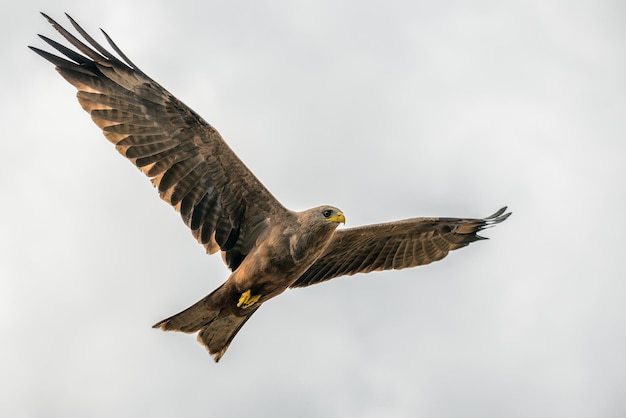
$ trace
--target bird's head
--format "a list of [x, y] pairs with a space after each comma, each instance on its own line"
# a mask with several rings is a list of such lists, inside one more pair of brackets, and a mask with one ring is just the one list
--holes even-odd
[[319, 206], [319, 212], [326, 222], [333, 222], [338, 224], [341, 223], [345, 224], [346, 219], [343, 213], [338, 209], [334, 207], [330, 206]]
[[312, 208], [299, 213], [302, 224], [313, 226], [314, 224], [323, 229], [327, 229], [331, 227], [334, 229], [341, 223], [345, 223], [346, 219], [342, 211], [335, 207], [326, 205]]

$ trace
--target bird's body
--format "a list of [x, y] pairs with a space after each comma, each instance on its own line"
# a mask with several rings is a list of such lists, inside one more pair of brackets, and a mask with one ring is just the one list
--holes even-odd
[[[343, 216], [338, 209], [324, 206], [297, 213], [289, 212], [286, 217], [287, 222], [273, 223], [269, 219], [266, 233], [259, 237], [257, 245], [221, 287], [186, 310], [154, 325], [165, 330], [182, 330], [186, 332], [194, 332], [201, 331], [199, 338], [219, 360], [237, 332], [249, 317], [266, 301], [282, 293], [315, 262], [329, 243], [336, 228]], [[338, 215], [337, 220], [327, 220], [321, 213], [326, 210]], [[303, 225], [315, 225], [304, 234], [297, 233]]]
[[36, 52], [54, 64], [61, 75], [78, 89], [78, 101], [117, 149], [151, 179], [161, 197], [178, 211], [194, 236], [210, 254], [220, 251], [232, 273], [220, 287], [189, 308], [156, 324], [159, 328], [198, 334], [198, 339], [218, 361], [247, 319], [265, 302], [292, 287], [303, 287], [341, 276], [380, 270], [399, 269], [427, 264], [445, 257], [449, 252], [482, 238], [476, 232], [507, 219], [510, 214], [503, 208], [490, 217], [481, 219], [459, 218], [416, 218], [355, 228], [337, 229], [338, 225], [345, 222], [344, 214], [333, 206], [321, 206], [300, 212], [291, 211], [280, 204], [233, 152], [215, 129], [194, 112], [144, 73], [126, 57], [105, 33], [105, 37], [121, 59], [106, 50], [68, 16], [73, 26], [85, 40], [87, 45], [45, 15], [50, 22], [80, 53], [42, 36], [45, 41], [72, 61], [32, 47]]

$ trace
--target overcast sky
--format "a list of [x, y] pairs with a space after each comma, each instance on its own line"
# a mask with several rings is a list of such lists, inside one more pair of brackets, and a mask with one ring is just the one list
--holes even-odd
[[[6, 10], [0, 38], [2, 57], [0, 204], [0, 416], [13, 417], [446, 417], [626, 417], [626, 269], [624, 265], [626, 150], [626, 6], [617, 1], [202, 1], [93, 1], [21, 2]], [[263, 306], [241, 331], [220, 363], [215, 364], [194, 336], [156, 331], [150, 325], [191, 305], [223, 282], [229, 274], [218, 256], [207, 257], [174, 211], [160, 199], [148, 180], [108, 143], [75, 99], [75, 90], [26, 45], [44, 46], [37, 33], [61, 39], [39, 14], [41, 9], [64, 24], [66, 11], [99, 40], [101, 26], [138, 66], [215, 126], [247, 165], [286, 206], [296, 210], [329, 203], [344, 210], [349, 226], [420, 216], [485, 217], [507, 204], [514, 213], [510, 219], [483, 234], [489, 237], [426, 267], [342, 278], [309, 288], [289, 291]]]

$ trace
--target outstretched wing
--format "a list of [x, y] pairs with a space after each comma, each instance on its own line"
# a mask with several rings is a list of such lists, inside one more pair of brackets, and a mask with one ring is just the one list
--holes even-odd
[[483, 219], [433, 218], [416, 218], [393, 222], [339, 230], [335, 232], [333, 239], [325, 251], [310, 268], [293, 283], [290, 287], [304, 287], [341, 276], [376, 271], [407, 268], [427, 264], [442, 259], [451, 251], [465, 246], [479, 239], [486, 239], [476, 234], [481, 230], [501, 222], [510, 216], [505, 207], [494, 214]]
[[120, 59], [101, 46], [68, 15], [70, 22], [87, 43], [81, 41], [49, 17], [42, 13], [59, 33], [81, 53], [75, 51], [41, 35], [42, 39], [70, 60], [65, 59], [34, 47], [29, 47], [55, 65], [58, 72], [78, 90], [77, 96], [80, 103], [120, 153], [126, 157], [151, 179], [163, 199], [176, 209], [199, 242], [211, 253], [222, 250], [227, 264], [234, 271], [254, 245], [256, 237], [264, 230], [267, 219], [286, 210], [257, 179], [228, 146], [217, 131], [192, 110], [151, 79], [132, 63], [107, 35], [103, 32], [107, 40]]

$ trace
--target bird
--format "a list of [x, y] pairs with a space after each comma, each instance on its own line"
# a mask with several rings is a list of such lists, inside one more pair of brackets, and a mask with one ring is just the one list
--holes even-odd
[[38, 36], [61, 55], [30, 46], [32, 50], [53, 64], [60, 75], [76, 88], [79, 103], [118, 151], [150, 178], [161, 198], [179, 212], [183, 221], [208, 254], [220, 253], [231, 273], [222, 285], [187, 309], [155, 324], [153, 328], [194, 334], [217, 363], [221, 359], [235, 336], [246, 322], [264, 303], [289, 289], [309, 286], [342, 276], [386, 270], [396, 270], [428, 264], [442, 259], [450, 252], [483, 238], [477, 232], [502, 222], [510, 216], [506, 206], [486, 218], [419, 217], [384, 223], [347, 228], [338, 226], [346, 221], [344, 213], [334, 206], [323, 205], [302, 211], [293, 211], [282, 205], [235, 154], [215, 128], [136, 66], [102, 29], [103, 34], [114, 54], [97, 42], [66, 12], [66, 17], [82, 40], [42, 12], [43, 16], [75, 50], [43, 35]]

